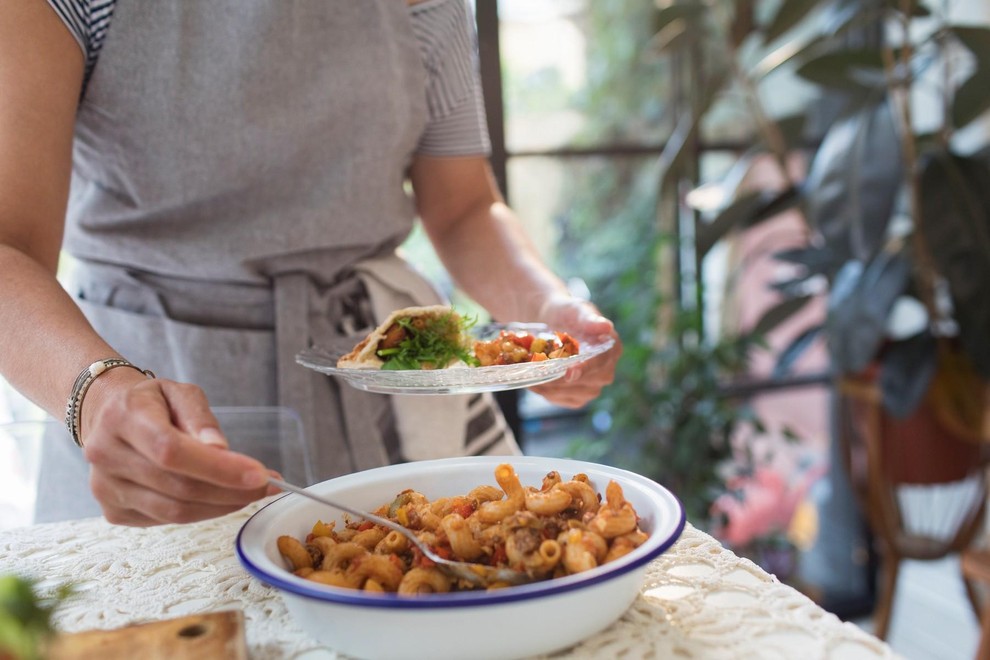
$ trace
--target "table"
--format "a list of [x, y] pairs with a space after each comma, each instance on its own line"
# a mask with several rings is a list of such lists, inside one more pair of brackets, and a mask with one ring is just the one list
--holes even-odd
[[[56, 611], [56, 627], [65, 632], [115, 628], [134, 623], [229, 609], [243, 610], [250, 656], [253, 660], [295, 658], [318, 660], [343, 657], [309, 638], [290, 618], [278, 592], [246, 573], [238, 562], [233, 547], [237, 530], [264, 501], [227, 516], [194, 524], [139, 528], [114, 526], [99, 518], [33, 525], [0, 532], [0, 574], [12, 572], [41, 579], [39, 589], [46, 591], [71, 581], [79, 592]], [[566, 651], [554, 654], [553, 658], [814, 658], [844, 660], [897, 658], [889, 646], [850, 623], [844, 623], [804, 595], [724, 548], [718, 541], [688, 524], [679, 540], [649, 566], [641, 594], [617, 623]]]

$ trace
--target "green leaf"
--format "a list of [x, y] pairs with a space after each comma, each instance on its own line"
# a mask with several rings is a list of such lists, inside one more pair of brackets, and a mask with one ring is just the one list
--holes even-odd
[[691, 29], [690, 25], [684, 21], [679, 20], [668, 24], [658, 31], [650, 42], [651, 49], [655, 54], [668, 55], [686, 50], [698, 42], [700, 35], [700, 30]]
[[926, 394], [937, 367], [937, 342], [928, 331], [907, 339], [889, 343], [885, 348], [881, 357], [880, 382], [881, 398], [884, 408], [896, 418], [905, 418], [915, 410]]
[[798, 149], [804, 146], [806, 126], [808, 122], [808, 115], [805, 111], [773, 120], [782, 134], [786, 143], [790, 149]]
[[830, 276], [838, 269], [839, 263], [833, 252], [827, 247], [810, 247], [806, 247], [777, 251], [772, 255], [775, 259], [804, 267], [807, 274], [812, 275], [824, 274]]
[[780, 68], [795, 62], [800, 62], [811, 58], [811, 54], [828, 42], [819, 34], [799, 35], [781, 44], [768, 53], [750, 69], [750, 76], [757, 81], [761, 80]]
[[894, 302], [906, 292], [910, 283], [912, 263], [903, 252], [884, 251], [864, 266], [858, 261], [850, 261], [837, 277], [831, 292], [826, 322], [830, 352], [836, 369], [841, 373], [859, 373], [878, 355], [879, 349], [887, 337], [887, 320]]
[[[909, 0], [907, 15], [916, 18], [921, 18], [931, 16], [933, 12], [920, 0]], [[903, 13], [904, 5], [904, 0], [886, 0], [886, 4], [888, 8], [899, 13]]]
[[963, 348], [982, 377], [990, 379], [990, 302], [990, 166], [985, 159], [938, 153], [923, 160], [920, 180], [922, 204], [922, 215], [919, 225], [939, 273], [947, 281], [953, 304], [953, 314], [959, 327], [959, 337]]
[[797, 68], [796, 73], [810, 82], [827, 87], [845, 91], [859, 91], [884, 88], [887, 83], [880, 49], [859, 49], [829, 53], [810, 59]]
[[780, 302], [769, 309], [762, 315], [754, 327], [751, 332], [757, 336], [765, 336], [806, 306], [813, 296], [807, 295], [794, 298], [786, 299]]
[[458, 360], [472, 366], [477, 366], [477, 361], [467, 345], [467, 332], [477, 319], [463, 317], [451, 311], [449, 313], [433, 316], [406, 317], [397, 319], [396, 323], [405, 330], [405, 334], [397, 346], [376, 351], [377, 355], [384, 360], [382, 370], [416, 370], [426, 368], [443, 368]]
[[864, 7], [860, 0], [848, 0], [835, 2], [826, 8], [820, 21], [822, 32], [833, 37], [841, 35], [853, 28], [868, 23], [875, 22], [878, 18], [875, 11], [871, 11], [869, 7]]
[[813, 9], [820, 4], [820, 0], [783, 0], [765, 31], [764, 38], [766, 43], [774, 41], [796, 25]]
[[953, 127], [960, 129], [966, 126], [990, 109], [990, 69], [977, 69], [970, 77], [959, 86], [954, 96], [951, 110]]
[[768, 191], [751, 191], [739, 197], [719, 214], [712, 222], [698, 224], [696, 244], [699, 257], [707, 254], [714, 244], [732, 230], [751, 227], [766, 219], [773, 217], [796, 204], [799, 196], [796, 189], [790, 188], [782, 192]]
[[815, 324], [805, 329], [783, 349], [777, 358], [772, 374], [773, 378], [781, 378], [788, 374], [795, 363], [814, 343], [823, 333], [825, 324]]
[[897, 124], [888, 103], [880, 102], [860, 108], [836, 121], [827, 132], [813, 159], [804, 187], [807, 220], [820, 234], [825, 244], [842, 264], [853, 258], [863, 262], [871, 260], [884, 243], [897, 198], [903, 186], [900, 140]]
[[984, 64], [990, 61], [990, 27], [982, 26], [967, 26], [955, 25], [950, 28], [950, 32], [955, 35], [958, 39], [975, 57], [978, 63]]
[[694, 21], [704, 16], [706, 8], [702, 2], [694, 2], [682, 3], [684, 2], [661, 7], [656, 15], [655, 22], [655, 30], [658, 32], [675, 22], [680, 21], [685, 21], [689, 22]]

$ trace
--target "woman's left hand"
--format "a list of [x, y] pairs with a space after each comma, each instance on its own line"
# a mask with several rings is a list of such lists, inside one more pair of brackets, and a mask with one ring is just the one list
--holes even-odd
[[544, 304], [540, 320], [554, 330], [566, 332], [577, 337], [586, 338], [612, 337], [615, 342], [614, 346], [604, 353], [571, 368], [560, 379], [530, 388], [555, 405], [569, 408], [579, 408], [596, 398], [604, 387], [613, 382], [617, 363], [622, 351], [621, 341], [611, 321], [602, 316], [591, 303], [576, 298], [562, 297], [552, 299]]

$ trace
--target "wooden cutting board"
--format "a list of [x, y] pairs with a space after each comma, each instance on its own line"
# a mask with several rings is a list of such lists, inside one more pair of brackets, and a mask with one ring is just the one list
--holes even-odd
[[168, 620], [132, 625], [114, 630], [97, 630], [58, 635], [47, 656], [51, 660], [109, 660], [120, 658], [150, 660], [199, 660], [204, 659], [247, 660], [243, 613], [237, 610], [187, 616]]

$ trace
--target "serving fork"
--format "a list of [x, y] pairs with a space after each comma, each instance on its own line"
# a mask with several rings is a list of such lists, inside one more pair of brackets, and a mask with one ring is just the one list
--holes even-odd
[[273, 477], [269, 477], [269, 482], [282, 490], [292, 492], [320, 503], [386, 527], [403, 535], [442, 571], [449, 576], [464, 580], [476, 586], [484, 588], [502, 584], [517, 585], [530, 582], [534, 579], [525, 572], [512, 569], [495, 567], [477, 563], [452, 560], [442, 557], [417, 537], [413, 531], [391, 520], [341, 503], [316, 494], [303, 488]]

